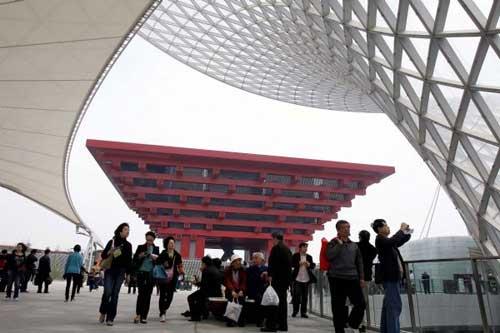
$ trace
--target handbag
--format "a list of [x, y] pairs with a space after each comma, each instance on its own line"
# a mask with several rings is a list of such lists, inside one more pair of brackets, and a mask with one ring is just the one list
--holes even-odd
[[46, 279], [46, 281], [45, 279], [47, 285], [48, 285], [52, 284], [53, 280], [53, 278], [49, 275]]
[[155, 266], [153, 269], [153, 279], [159, 284], [164, 284], [168, 283], [167, 274], [163, 266], [161, 265], [155, 265]]
[[[107, 269], [111, 268], [112, 263], [114, 256], [112, 255], [108, 255], [108, 257], [102, 260], [100, 264], [101, 268], [103, 269]], [[114, 248], [114, 240], [112, 240], [112, 243], [111, 248]]]
[[279, 304], [279, 298], [276, 292], [272, 286], [268, 286], [263, 295], [261, 303], [262, 306], [278, 306]]
[[229, 319], [235, 322], [238, 322], [240, 316], [242, 311], [243, 306], [240, 304], [236, 302], [228, 302], [224, 316]]

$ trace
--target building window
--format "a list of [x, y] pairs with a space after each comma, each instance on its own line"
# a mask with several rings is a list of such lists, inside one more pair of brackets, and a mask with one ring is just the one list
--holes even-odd
[[122, 162], [121, 161], [120, 166], [121, 171], [125, 171], [134, 172], [139, 170], [138, 163], [134, 162]]
[[179, 202], [180, 200], [180, 196], [176, 195], [159, 194], [153, 193], [146, 193], [145, 198], [146, 200], [158, 202]]
[[146, 164], [146, 170], [147, 172], [165, 174], [174, 174], [176, 170], [175, 166], [169, 166], [153, 164]]
[[139, 178], [133, 178], [133, 184], [134, 186], [147, 187], [156, 188], [157, 186], [157, 182], [155, 179]]
[[260, 173], [231, 170], [221, 170], [219, 176], [222, 178], [232, 179], [243, 180], [249, 180], [254, 181], [259, 180], [260, 176]]
[[245, 208], [262, 208], [263, 206], [263, 202], [261, 201], [249, 201], [245, 200], [227, 199], [217, 198], [213, 198], [210, 200], [210, 204], [218, 206], [238, 207]]
[[287, 184], [291, 184], [292, 180], [292, 176], [287, 175], [269, 174], [266, 177], [266, 182], [276, 183]]

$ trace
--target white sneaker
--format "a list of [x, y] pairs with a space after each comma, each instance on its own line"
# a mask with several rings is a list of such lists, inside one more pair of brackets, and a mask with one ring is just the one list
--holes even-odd
[[17, 302], [18, 300], [18, 298], [13, 298], [13, 301]]
[[165, 321], [166, 323], [166, 316], [165, 315], [161, 315], [160, 318], [160, 322], [164, 323]]

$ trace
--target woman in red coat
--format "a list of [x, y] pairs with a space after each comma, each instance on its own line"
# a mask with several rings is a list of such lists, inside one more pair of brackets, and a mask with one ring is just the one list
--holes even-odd
[[[226, 269], [224, 273], [224, 277], [225, 295], [229, 302], [236, 302], [244, 306], [245, 299], [246, 295], [247, 283], [247, 275], [245, 270], [242, 264], [242, 258], [235, 254], [231, 258], [231, 264]], [[240, 327], [244, 327], [244, 315], [243, 310], [237, 323]], [[234, 321], [228, 319], [227, 326], [232, 327], [236, 324]]]

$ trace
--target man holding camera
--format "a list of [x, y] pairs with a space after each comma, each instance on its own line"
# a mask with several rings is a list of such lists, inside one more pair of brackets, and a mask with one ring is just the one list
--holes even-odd
[[396, 333], [400, 332], [400, 327], [399, 318], [402, 308], [402, 303], [400, 295], [400, 291], [401, 281], [404, 280], [405, 272], [404, 261], [398, 249], [410, 239], [412, 231], [407, 223], [402, 223], [398, 232], [389, 238], [390, 229], [385, 220], [381, 219], [377, 219], [372, 223], [372, 228], [377, 234], [375, 243], [380, 264], [380, 270], [375, 273], [382, 275], [375, 279], [382, 281], [385, 293], [382, 310], [380, 329], [380, 333]]

